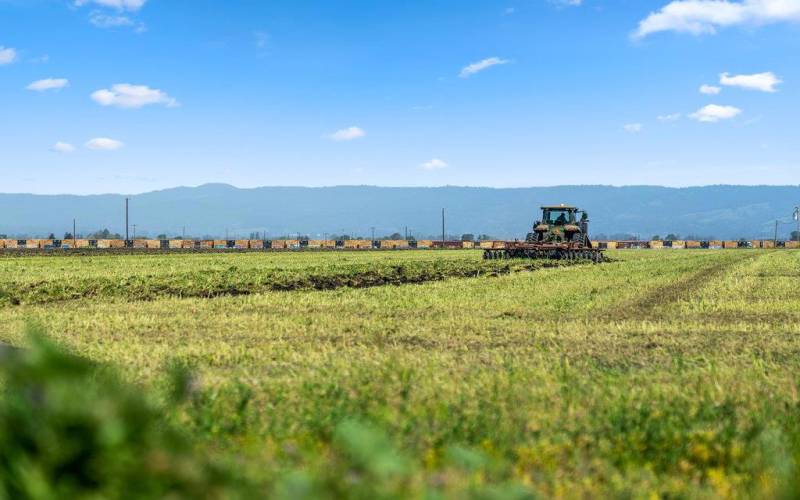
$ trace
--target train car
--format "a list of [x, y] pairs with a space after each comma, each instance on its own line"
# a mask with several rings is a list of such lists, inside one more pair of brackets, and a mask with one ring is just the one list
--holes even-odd
[[208, 249], [213, 249], [214, 247], [214, 240], [201, 240], [195, 243], [200, 243], [198, 244], [200, 245], [195, 248]]
[[649, 243], [649, 248], [654, 249], [663, 249], [665, 245], [663, 241], [659, 240], [651, 240]]
[[670, 242], [671, 244], [671, 248], [674, 249], [685, 249], [686, 247], [686, 242], [682, 240], [674, 240]]
[[249, 249], [249, 240], [234, 240], [234, 248], [239, 249]]
[[369, 240], [345, 240], [345, 248], [350, 249], [368, 249], [372, 248], [373, 242]]
[[177, 240], [168, 240], [167, 244], [169, 249], [179, 249], [183, 248], [183, 240], [179, 240], [175, 239]]
[[161, 240], [145, 240], [145, 248], [150, 249], [160, 249], [161, 247]]
[[97, 240], [96, 247], [100, 249], [106, 249], [110, 248], [110, 240], [104, 239], [99, 239], [101, 240]]
[[475, 243], [471, 241], [462, 241], [462, 248], [467, 249], [474, 249], [475, 247]]
[[776, 246], [774, 241], [772, 240], [762, 240], [761, 243], [761, 248], [769, 249], [774, 248]]
[[762, 248], [760, 240], [751, 240], [750, 243], [751, 248]]
[[422, 249], [427, 249], [432, 247], [432, 240], [418, 240], [417, 243], [417, 248]]
[[213, 240], [213, 248], [218, 249], [223, 249], [227, 248], [227, 241], [225, 240]]
[[727, 240], [722, 242], [722, 247], [726, 249], [731, 249], [740, 247], [737, 241], [736, 241]]
[[264, 241], [262, 240], [248, 240], [248, 247], [251, 249], [263, 249], [264, 247]]
[[690, 249], [697, 249], [702, 248], [701, 242], [699, 241], [692, 240], [688, 240], [686, 241], [685, 242], [685, 248]]
[[138, 249], [142, 249], [147, 248], [147, 240], [141, 239], [137, 239], [133, 241], [133, 248]]
[[0, 239], [0, 249], [5, 249], [6, 247], [6, 240], [4, 239]]
[[409, 248], [409, 242], [406, 240], [381, 240], [380, 243], [380, 248], [385, 249], [405, 249]]
[[785, 242], [785, 248], [790, 249], [795, 249], [800, 248], [800, 242], [796, 240], [790, 240]]
[[117, 249], [122, 248], [126, 248], [126, 240], [122, 240], [117, 239], [113, 240], [109, 240], [109, 248]]
[[708, 248], [711, 249], [722, 249], [723, 247], [723, 242], [719, 240], [710, 240], [708, 243]]

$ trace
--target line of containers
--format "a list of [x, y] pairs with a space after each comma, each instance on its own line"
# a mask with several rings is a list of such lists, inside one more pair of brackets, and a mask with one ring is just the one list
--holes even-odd
[[[428, 248], [469, 249], [476, 248], [487, 249], [504, 247], [505, 241], [463, 242], [459, 241], [415, 240], [279, 240], [161, 240], [143, 239], [131, 240], [107, 239], [76, 239], [60, 240], [38, 239], [0, 239], [0, 249], [99, 249], [122, 249], [126, 248], [145, 249], [241, 249], [265, 250], [314, 249], [424, 249]], [[769, 240], [731, 241], [711, 240], [709, 241], [594, 241], [593, 247], [603, 249], [685, 249], [776, 248], [800, 248], [800, 241]]]

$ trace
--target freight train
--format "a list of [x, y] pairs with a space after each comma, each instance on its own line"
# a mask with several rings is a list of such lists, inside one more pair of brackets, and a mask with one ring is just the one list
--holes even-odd
[[[506, 241], [486, 241], [475, 242], [428, 240], [295, 240], [188, 240], [170, 239], [166, 240], [150, 239], [123, 240], [115, 239], [0, 239], [0, 250], [118, 249], [167, 250], [307, 250], [352, 250], [385, 249], [397, 250], [406, 249], [483, 249], [504, 248]], [[800, 242], [796, 241], [771, 240], [731, 241], [714, 240], [706, 241], [640, 241], [592, 241], [592, 247], [602, 249], [721, 249], [744, 248], [800, 248]]]

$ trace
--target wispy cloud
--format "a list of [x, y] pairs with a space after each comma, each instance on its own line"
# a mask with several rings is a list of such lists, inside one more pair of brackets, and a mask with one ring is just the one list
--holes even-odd
[[253, 33], [254, 43], [256, 47], [261, 50], [266, 49], [268, 45], [270, 37], [268, 33], [264, 31], [255, 31]]
[[10, 64], [15, 61], [17, 57], [17, 53], [15, 49], [11, 48], [7, 48], [3, 46], [0, 46], [0, 65]]
[[658, 121], [665, 122], [673, 122], [678, 120], [682, 117], [681, 113], [672, 113], [674, 114], [660, 115], [657, 117]]
[[776, 86], [783, 82], [773, 72], [764, 72], [750, 75], [737, 75], [733, 76], [726, 73], [720, 74], [720, 85], [737, 87], [749, 90], [755, 90], [772, 93], [777, 92]]
[[362, 129], [356, 126], [352, 126], [347, 128], [341, 129], [328, 135], [327, 137], [332, 140], [337, 141], [348, 141], [360, 138], [366, 137], [366, 132]]
[[741, 1], [719, 0], [674, 0], [656, 12], [652, 12], [640, 22], [638, 27], [632, 36], [640, 39], [654, 33], [669, 31], [688, 33], [693, 35], [714, 34], [720, 28], [742, 25], [759, 25], [783, 22], [800, 22], [800, 3], [796, 0], [745, 0]]
[[73, 145], [68, 143], [59, 141], [54, 144], [50, 149], [52, 152], [61, 153], [72, 153], [77, 149]]
[[466, 78], [472, 75], [485, 70], [493, 66], [506, 64], [510, 62], [509, 60], [505, 60], [498, 57], [490, 57], [477, 62], [472, 63], [463, 68], [462, 69], [459, 75], [462, 78]]
[[439, 170], [448, 167], [448, 164], [444, 161], [438, 158], [434, 158], [430, 160], [419, 165], [421, 169], [430, 171], [433, 170]]
[[85, 145], [88, 149], [95, 150], [99, 150], [110, 151], [120, 149], [125, 145], [122, 142], [111, 138], [99, 137], [101, 138], [94, 138], [88, 141]]
[[69, 80], [62, 78], [48, 78], [33, 82], [26, 87], [27, 90], [42, 92], [49, 90], [59, 90], [64, 88], [69, 85]]
[[700, 122], [706, 122], [711, 123], [733, 118], [741, 114], [742, 110], [733, 106], [710, 104], [689, 115], [689, 117]]
[[700, 86], [699, 91], [700, 93], [708, 95], [716, 95], [720, 93], [721, 89], [720, 87], [710, 85], [706, 84], [704, 84]]
[[91, 97], [94, 101], [103, 106], [112, 106], [129, 109], [140, 108], [149, 105], [164, 105], [168, 107], [177, 107], [179, 103], [163, 91], [143, 85], [133, 85], [125, 83], [113, 85], [111, 89], [101, 89], [91, 94]]
[[90, 23], [96, 27], [105, 29], [122, 28], [131, 27], [136, 33], [142, 33], [146, 31], [146, 27], [144, 23], [135, 20], [125, 15], [108, 15], [98, 12], [93, 12], [89, 18]]
[[118, 10], [137, 11], [143, 7], [148, 0], [75, 0], [74, 4], [79, 7], [90, 4], [93, 4], [98, 6], [117, 9]]
[[639, 123], [630, 123], [624, 125], [623, 128], [626, 132], [631, 133], [638, 133], [642, 131], [643, 129], [643, 124]]

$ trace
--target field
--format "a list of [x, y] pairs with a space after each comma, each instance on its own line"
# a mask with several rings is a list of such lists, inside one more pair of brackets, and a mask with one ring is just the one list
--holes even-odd
[[[135, 387], [160, 416], [188, 442], [193, 456], [203, 456], [252, 493], [288, 497], [587, 497], [790, 497], [800, 494], [800, 286], [800, 251], [788, 250], [610, 251], [611, 263], [551, 266], [523, 261], [483, 262], [479, 251], [95, 256], [0, 258], [0, 341], [19, 346], [31, 345], [24, 332], [34, 324], [65, 349], [121, 373], [122, 385]], [[184, 398], [174, 402], [168, 395], [176, 365], [191, 375]]]

